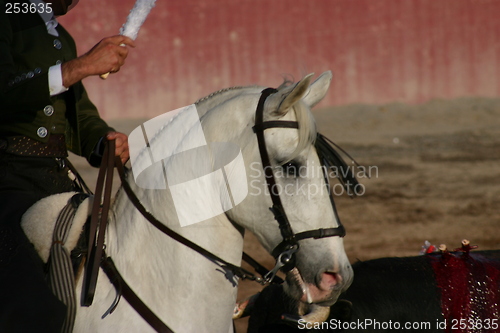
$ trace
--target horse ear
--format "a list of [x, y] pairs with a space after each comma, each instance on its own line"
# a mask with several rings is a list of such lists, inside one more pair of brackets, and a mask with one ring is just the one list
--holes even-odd
[[285, 115], [289, 110], [292, 106], [305, 96], [308, 90], [311, 78], [314, 74], [313, 73], [304, 77], [302, 80], [291, 86], [280, 89], [278, 92], [270, 96], [266, 102], [269, 107], [268, 109], [271, 110], [271, 115], [277, 117], [281, 117]]
[[325, 96], [329, 88], [332, 78], [332, 71], [326, 71], [319, 76], [310, 86], [309, 92], [304, 98], [304, 102], [311, 108], [321, 101]]

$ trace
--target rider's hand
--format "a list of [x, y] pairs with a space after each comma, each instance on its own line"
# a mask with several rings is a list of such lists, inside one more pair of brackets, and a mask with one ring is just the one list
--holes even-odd
[[113, 73], [118, 72], [124, 63], [129, 51], [128, 47], [135, 47], [134, 41], [128, 37], [120, 35], [104, 38], [89, 51], [85, 54], [77, 58], [64, 63], [61, 66], [63, 81], [63, 85], [68, 88], [75, 83], [89, 76], [96, 75], [100, 75], [108, 72]]
[[123, 164], [125, 164], [128, 160], [130, 156], [129, 153], [128, 137], [126, 134], [118, 132], [109, 132], [106, 136], [107, 141], [108, 140], [115, 140], [115, 156], [119, 156]]

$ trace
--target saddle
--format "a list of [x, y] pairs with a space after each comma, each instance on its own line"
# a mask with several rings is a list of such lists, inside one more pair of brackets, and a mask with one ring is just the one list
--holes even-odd
[[87, 223], [91, 210], [93, 198], [84, 193], [76, 192], [68, 192], [50, 196], [39, 201], [24, 214], [21, 221], [21, 227], [44, 263], [49, 287], [57, 298], [67, 306], [66, 318], [61, 331], [65, 333], [72, 332], [76, 316], [76, 291], [75, 282], [83, 262], [84, 255], [87, 251], [86, 246], [88, 239], [88, 232], [83, 232]]
[[69, 252], [73, 251], [77, 245], [87, 220], [90, 215], [93, 201], [93, 197], [77, 192], [68, 192], [50, 196], [40, 200], [26, 211], [21, 220], [21, 226], [27, 237], [34, 246], [44, 263], [48, 262], [53, 241], [53, 237], [55, 226], [61, 211], [68, 205], [72, 205], [76, 210], [72, 221], [67, 232], [67, 236], [63, 246]]

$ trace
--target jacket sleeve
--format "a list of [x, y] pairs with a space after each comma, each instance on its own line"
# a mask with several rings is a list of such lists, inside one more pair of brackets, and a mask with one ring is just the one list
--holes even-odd
[[80, 82], [73, 87], [75, 89], [76, 105], [76, 118], [79, 135], [79, 148], [81, 155], [87, 159], [92, 166], [99, 166], [100, 162], [100, 156], [96, 156], [97, 149], [97, 145], [103, 136], [104, 137], [108, 131], [114, 131], [100, 116], [96, 107], [90, 100], [82, 83]]

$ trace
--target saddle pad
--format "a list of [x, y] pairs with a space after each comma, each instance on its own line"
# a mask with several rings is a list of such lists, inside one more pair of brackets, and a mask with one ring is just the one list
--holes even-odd
[[[21, 222], [21, 226], [27, 237], [34, 246], [44, 263], [47, 263], [50, 254], [50, 250], [52, 243], [54, 227], [58, 216], [61, 210], [67, 205], [69, 201], [77, 192], [67, 192], [59, 194], [53, 195], [40, 200], [27, 210], [23, 216]], [[75, 248], [86, 221], [91, 212], [93, 197], [88, 197], [79, 206], [74, 218], [66, 243], [64, 246], [69, 252]]]

